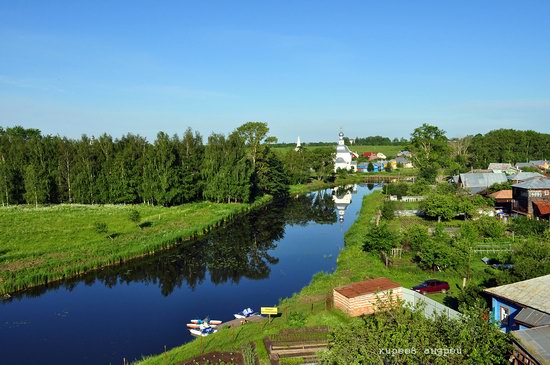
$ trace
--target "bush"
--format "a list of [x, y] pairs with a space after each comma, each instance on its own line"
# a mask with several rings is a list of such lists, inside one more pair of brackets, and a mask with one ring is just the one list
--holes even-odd
[[514, 249], [513, 261], [514, 265], [513, 270], [514, 275], [520, 280], [524, 280], [536, 277], [550, 274], [550, 242], [547, 240], [540, 240], [530, 239], [525, 242], [517, 245]]
[[542, 235], [545, 231], [547, 227], [547, 222], [530, 219], [524, 216], [520, 216], [513, 219], [510, 229], [516, 234], [524, 236], [533, 236]]
[[382, 205], [381, 210], [381, 214], [383, 218], [387, 220], [391, 220], [395, 217], [396, 203], [395, 201], [385, 200]]
[[373, 251], [388, 251], [392, 248], [396, 246], [396, 242], [398, 242], [398, 236], [389, 229], [386, 224], [383, 223], [377, 226], [374, 225], [370, 227], [366, 234], [365, 243], [364, 241], [363, 250], [368, 252]]
[[135, 209], [132, 209], [129, 213], [128, 217], [130, 221], [136, 224], [140, 221], [141, 217], [141, 215], [139, 211]]
[[388, 183], [390, 184], [385, 184], [383, 187], [383, 193], [387, 195], [395, 195], [399, 198], [400, 198], [408, 193], [408, 185], [405, 183]]
[[412, 225], [408, 230], [403, 236], [402, 245], [411, 247], [410, 248], [413, 252], [417, 252], [430, 238], [428, 231], [426, 227], [421, 225]]
[[290, 326], [293, 327], [302, 327], [305, 325], [307, 317], [304, 313], [300, 312], [290, 312], [288, 316], [288, 321]]
[[477, 230], [482, 237], [493, 238], [500, 238], [504, 236], [506, 231], [506, 225], [502, 221], [492, 217], [483, 216], [476, 220], [475, 223]]
[[98, 222], [94, 223], [94, 229], [97, 233], [101, 234], [105, 234], [108, 232], [108, 228], [106, 223], [102, 222]]

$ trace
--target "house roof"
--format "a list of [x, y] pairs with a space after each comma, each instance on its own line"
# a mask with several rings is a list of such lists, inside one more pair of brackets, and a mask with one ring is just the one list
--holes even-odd
[[550, 315], [550, 275], [546, 275], [531, 279], [492, 288], [486, 289], [484, 291], [490, 294], [519, 304], [523, 306], [529, 307]]
[[511, 334], [516, 342], [541, 364], [550, 365], [550, 326], [543, 326], [524, 330], [512, 331]]
[[491, 197], [497, 200], [506, 199], [512, 199], [512, 191], [511, 189], [507, 189], [505, 190], [501, 190], [490, 194]]
[[527, 189], [550, 189], [550, 178], [548, 178], [544, 176], [539, 176], [541, 177], [537, 177], [531, 178], [520, 183], [519, 183], [512, 185], [513, 187]]
[[543, 313], [534, 309], [530, 308], [524, 308], [514, 317], [514, 321], [522, 323], [531, 327], [537, 327], [546, 325], [550, 325], [550, 314]]
[[354, 298], [362, 295], [374, 293], [387, 290], [402, 287], [399, 283], [394, 282], [387, 278], [382, 277], [378, 278], [365, 281], [353, 283], [351, 284], [333, 289], [347, 298]]
[[532, 160], [528, 162], [531, 164], [537, 166], [544, 165], [548, 163], [547, 160]]
[[490, 163], [488, 167], [489, 170], [506, 170], [512, 167], [513, 166], [509, 163]]
[[542, 177], [543, 175], [539, 173], [535, 172], [526, 172], [522, 171], [516, 174], [512, 175], [511, 174], [508, 178], [509, 180], [513, 180], [522, 181], [535, 177]]
[[545, 215], [550, 214], [550, 202], [548, 201], [542, 200], [536, 199], [538, 200], [533, 200], [533, 202], [537, 208], [540, 214], [541, 215]]
[[404, 157], [398, 157], [395, 159], [397, 163], [406, 164], [410, 163], [410, 160]]
[[504, 173], [464, 173], [460, 175], [460, 180], [465, 188], [486, 188], [496, 183], [503, 183], [508, 181]]

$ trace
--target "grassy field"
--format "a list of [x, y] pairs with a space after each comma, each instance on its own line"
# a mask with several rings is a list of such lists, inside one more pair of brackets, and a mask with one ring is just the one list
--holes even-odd
[[[364, 152], [380, 152], [384, 154], [389, 158], [395, 157], [405, 146], [384, 146], [362, 145], [353, 145], [349, 147], [351, 150], [360, 154]], [[289, 146], [287, 147], [273, 147], [273, 150], [277, 153], [284, 153], [294, 148], [294, 146]], [[310, 149], [323, 148], [331, 148], [331, 146], [308, 146], [304, 146]], [[336, 143], [332, 146], [335, 147]]]
[[[168, 364], [175, 364], [198, 355], [202, 352], [238, 350], [247, 342], [255, 342], [262, 364], [268, 364], [267, 354], [262, 341], [263, 337], [276, 333], [283, 329], [296, 325], [288, 314], [297, 313], [305, 320], [300, 326], [326, 326], [333, 327], [356, 320], [345, 315], [340, 311], [326, 307], [326, 299], [335, 287], [370, 278], [387, 277], [409, 288], [425, 280], [432, 278], [448, 281], [451, 287], [450, 294], [457, 291], [462, 281], [461, 275], [455, 272], [431, 272], [421, 270], [406, 257], [396, 260], [393, 267], [389, 268], [384, 265], [376, 254], [368, 254], [362, 251], [362, 247], [366, 231], [372, 223], [375, 215], [383, 199], [383, 195], [379, 191], [364, 197], [360, 215], [345, 235], [345, 246], [338, 258], [336, 271], [330, 274], [321, 272], [314, 276], [311, 283], [290, 298], [282, 299], [278, 306], [282, 315], [269, 323], [250, 323], [235, 329], [224, 329], [216, 334], [203, 339], [202, 350], [200, 341], [197, 340], [171, 350], [161, 355], [144, 359], [139, 365]], [[480, 261], [473, 264], [475, 281], [481, 281], [486, 267]], [[446, 294], [436, 294], [429, 297], [440, 302], [444, 301]]]
[[[120, 263], [126, 260], [152, 253], [186, 239], [198, 236], [238, 214], [269, 201], [271, 197], [265, 197], [253, 204], [219, 204], [206, 202], [192, 203], [170, 208], [154, 206], [138, 205], [115, 206], [111, 205], [62, 205], [34, 208], [22, 206], [0, 208], [0, 294], [8, 293], [68, 277], [75, 276], [100, 267]], [[131, 210], [136, 210], [141, 214], [138, 223], [132, 222], [129, 217]], [[101, 233], [96, 227], [96, 223], [105, 223], [107, 230]]]

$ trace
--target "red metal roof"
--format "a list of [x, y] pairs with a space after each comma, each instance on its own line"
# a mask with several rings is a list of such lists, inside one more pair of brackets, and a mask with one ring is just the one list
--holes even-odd
[[401, 287], [401, 285], [387, 278], [382, 277], [360, 282], [359, 282], [333, 289], [335, 290], [344, 296], [348, 298], [352, 298], [366, 294], [374, 293], [387, 290], [396, 288]]
[[550, 201], [540, 200], [533, 200], [533, 202], [536, 206], [540, 214], [541, 215], [545, 215], [550, 214]]
[[364, 157], [376, 156], [377, 153], [375, 152], [363, 152], [362, 155]]

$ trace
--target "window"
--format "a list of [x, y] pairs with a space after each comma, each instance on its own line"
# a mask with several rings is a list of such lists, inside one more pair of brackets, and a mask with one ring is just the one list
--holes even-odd
[[510, 313], [510, 309], [507, 307], [501, 306], [500, 309], [500, 318], [501, 322], [504, 322], [506, 320]]
[[545, 190], [544, 193], [545, 197], [546, 196], [550, 195], [550, 191], [549, 190]]
[[542, 197], [542, 191], [534, 190], [535, 191], [530, 191], [529, 194], [530, 197]]

